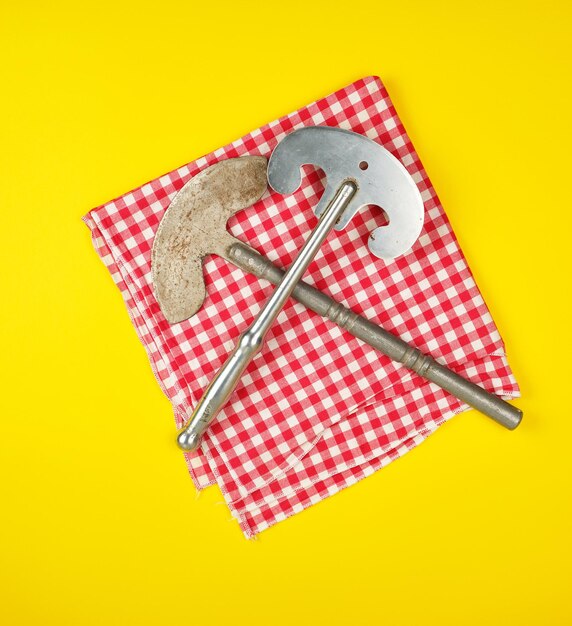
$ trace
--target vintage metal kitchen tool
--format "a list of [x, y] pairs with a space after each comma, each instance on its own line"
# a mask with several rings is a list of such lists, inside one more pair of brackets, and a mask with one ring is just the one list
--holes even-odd
[[[162, 311], [168, 321], [175, 324], [191, 317], [202, 307], [206, 293], [202, 265], [203, 258], [210, 254], [219, 255], [243, 270], [277, 285], [285, 272], [246, 244], [226, 232], [226, 223], [232, 215], [256, 202], [267, 188], [266, 158], [249, 156], [223, 161], [204, 170], [185, 185], [170, 205], [161, 223], [155, 239], [152, 264], [155, 292]], [[387, 331], [301, 280], [295, 288], [291, 296], [313, 311], [337, 324], [353, 335], [394, 360], [403, 364], [509, 429], [514, 429], [521, 422], [522, 411], [460, 376]]]
[[[222, 162], [204, 171], [187, 184], [171, 204], [156, 236], [153, 253], [153, 272], [156, 293], [164, 314], [172, 322], [180, 321], [194, 314], [202, 304], [205, 292], [202, 274], [202, 257], [210, 253], [218, 254], [246, 270], [277, 284], [284, 273], [251, 248], [228, 234], [225, 227], [229, 216], [256, 201], [265, 189], [265, 160], [260, 157], [243, 157]], [[370, 345], [438, 384], [509, 428], [517, 427], [521, 417], [521, 411], [454, 373], [386, 331], [358, 315], [307, 284], [300, 281], [292, 295], [316, 312], [330, 319]]]
[[306, 127], [288, 135], [274, 150], [268, 165], [268, 181], [276, 191], [285, 194], [292, 193], [301, 183], [300, 167], [305, 164], [313, 164], [323, 168], [328, 180], [324, 194], [314, 211], [320, 219], [281, 281], [250, 327], [240, 337], [236, 346], [207, 388], [185, 427], [179, 434], [178, 443], [182, 449], [192, 451], [198, 448], [203, 433], [225, 404], [251, 360], [260, 350], [267, 332], [332, 228], [343, 228], [360, 207], [369, 204], [382, 205], [389, 218], [389, 224], [383, 228], [385, 236], [380, 237], [377, 228], [369, 242], [370, 249], [377, 255], [391, 258], [408, 250], [419, 235], [423, 221], [423, 203], [415, 183], [398, 160], [378, 144], [359, 134], [330, 127]]

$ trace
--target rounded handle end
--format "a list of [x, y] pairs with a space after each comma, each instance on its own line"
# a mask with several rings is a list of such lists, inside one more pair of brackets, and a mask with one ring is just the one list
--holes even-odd
[[512, 410], [510, 413], [502, 423], [507, 429], [512, 430], [516, 429], [522, 421], [523, 415], [523, 411], [517, 407], [513, 406], [514, 405], [509, 405]]
[[201, 440], [201, 436], [197, 433], [190, 432], [186, 429], [180, 432], [177, 437], [177, 443], [180, 449], [186, 452], [195, 452], [200, 446]]

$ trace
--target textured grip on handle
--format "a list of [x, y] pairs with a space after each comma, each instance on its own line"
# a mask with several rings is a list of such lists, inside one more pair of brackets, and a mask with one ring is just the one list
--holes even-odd
[[[316, 313], [328, 319], [377, 350], [439, 386], [466, 403], [508, 429], [513, 430], [519, 425], [523, 414], [521, 410], [475, 384], [467, 380], [383, 328], [361, 316], [307, 283], [300, 281], [292, 293], [293, 297]], [[245, 271], [250, 272], [262, 279], [266, 279], [275, 284], [279, 283], [284, 272], [257, 252], [241, 243], [235, 243], [230, 252], [233, 262]]]
[[352, 334], [424, 378], [436, 384], [456, 397], [508, 429], [513, 430], [520, 424], [523, 414], [519, 408], [513, 406], [501, 398], [470, 381], [466, 379], [409, 344], [368, 320], [352, 312], [343, 327]]

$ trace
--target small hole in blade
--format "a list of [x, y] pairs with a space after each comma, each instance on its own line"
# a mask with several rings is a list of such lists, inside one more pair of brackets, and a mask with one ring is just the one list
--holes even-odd
[[366, 161], [361, 161], [359, 164], [359, 168], [363, 171], [367, 170], [369, 165], [368, 164]]

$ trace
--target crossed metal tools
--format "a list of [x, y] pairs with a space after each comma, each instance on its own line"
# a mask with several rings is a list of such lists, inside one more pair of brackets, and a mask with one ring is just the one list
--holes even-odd
[[[327, 127], [306, 127], [288, 135], [275, 149], [268, 164], [263, 157], [245, 157], [223, 161], [204, 170], [185, 185], [174, 199], [162, 220], [154, 242], [152, 259], [153, 281], [158, 301], [167, 320], [173, 323], [187, 319], [201, 308], [206, 294], [201, 260], [208, 254], [217, 254], [244, 270], [278, 285], [250, 328], [241, 335], [235, 348], [208, 387], [178, 438], [179, 446], [186, 451], [197, 450], [203, 433], [228, 399], [248, 364], [263, 345], [264, 337], [290, 295], [315, 312], [327, 318], [376, 349], [441, 387], [509, 429], [515, 429], [522, 417], [522, 411], [460, 376], [412, 346], [301, 280], [303, 274], [331, 230], [344, 228], [359, 208], [368, 204], [382, 206], [389, 218], [389, 224], [373, 230], [368, 241], [369, 250], [378, 257], [391, 259], [407, 251], [417, 239], [423, 223], [423, 204], [415, 183], [400, 162], [378, 144], [359, 134]], [[268, 182], [277, 191], [284, 194], [295, 192], [301, 181], [300, 167], [307, 163], [317, 165], [326, 172], [326, 187], [321, 200], [314, 209], [319, 221], [288, 271], [283, 271], [250, 247], [227, 233], [226, 223], [233, 214], [253, 204], [264, 194]]]

